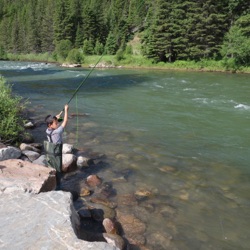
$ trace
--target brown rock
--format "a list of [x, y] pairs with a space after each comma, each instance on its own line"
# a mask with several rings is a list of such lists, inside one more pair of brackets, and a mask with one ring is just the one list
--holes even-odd
[[118, 196], [117, 202], [119, 206], [125, 205], [128, 206], [134, 206], [138, 204], [138, 202], [136, 200], [134, 195], [130, 194], [124, 194], [126, 195], [122, 195]]
[[135, 193], [135, 196], [137, 200], [141, 201], [146, 199], [152, 195], [152, 193], [150, 191], [146, 190], [145, 190], [139, 189], [141, 190], [137, 190]]
[[101, 178], [96, 175], [91, 175], [87, 177], [86, 182], [90, 187], [94, 187], [99, 186], [102, 182]]
[[168, 172], [166, 173], [171, 172], [172, 172], [172, 173], [177, 171], [178, 170], [174, 167], [170, 166], [162, 166], [164, 167], [159, 167], [159, 170], [163, 172]]
[[40, 165], [31, 163], [29, 162], [16, 159], [9, 159], [11, 160], [0, 161], [0, 190], [4, 193], [8, 193], [20, 191], [24, 192], [35, 193], [50, 191], [54, 189], [56, 185], [55, 173], [55, 169], [45, 167]]
[[81, 197], [88, 196], [92, 193], [91, 192], [89, 189], [85, 188], [81, 188], [80, 193], [80, 195]]
[[111, 234], [117, 234], [117, 231], [115, 223], [109, 218], [105, 218], [102, 223], [105, 229], [106, 233]]
[[130, 244], [140, 245], [144, 245], [145, 243], [145, 237], [142, 235], [144, 234], [146, 229], [146, 225], [141, 221], [133, 215], [124, 213], [118, 210], [117, 211], [117, 219], [121, 225], [122, 228], [126, 237]]

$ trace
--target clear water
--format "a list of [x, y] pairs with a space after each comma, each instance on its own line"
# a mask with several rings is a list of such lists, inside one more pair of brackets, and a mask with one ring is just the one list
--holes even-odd
[[[149, 249], [250, 249], [249, 231], [250, 227], [250, 196], [249, 192], [250, 164], [250, 101], [249, 97], [250, 89], [249, 75], [231, 74], [144, 70], [107, 69], [103, 70], [95, 69], [70, 104], [70, 113], [88, 114], [88, 116], [71, 117], [64, 142], [72, 143], [78, 148], [88, 149], [106, 154], [109, 168], [101, 171], [97, 174], [106, 180], [111, 180], [126, 170], [131, 170], [127, 182], [114, 182], [118, 195], [129, 194], [141, 189], [150, 191], [153, 195], [147, 202], [155, 208], [142, 219], [147, 225], [145, 237], [150, 240], [155, 233], [163, 236], [167, 234], [173, 237], [170, 246], [163, 242], [157, 247], [153, 247], [148, 244]], [[56, 114], [61, 111], [90, 69], [64, 69], [52, 64], [1, 61], [0, 72], [13, 86], [13, 91], [30, 101], [29, 107], [33, 114], [32, 118], [40, 122], [48, 114]], [[45, 138], [43, 133], [37, 133], [36, 137], [39, 142]], [[131, 213], [136, 213], [135, 208], [131, 207]], [[41, 125], [41, 131], [45, 128]]]

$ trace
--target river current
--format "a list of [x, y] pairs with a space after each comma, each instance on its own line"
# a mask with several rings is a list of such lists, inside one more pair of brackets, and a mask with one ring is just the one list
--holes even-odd
[[[152, 194], [150, 214], [138, 215], [131, 206], [131, 211], [146, 224], [145, 238], [152, 242], [152, 237], [158, 236], [158, 247], [146, 245], [149, 249], [228, 249], [249, 249], [250, 243], [249, 233], [250, 229], [250, 181], [250, 136], [250, 77], [246, 74], [234, 74], [203, 72], [188, 72], [135, 69], [95, 69], [70, 103], [70, 117], [64, 142], [74, 144], [76, 148], [87, 148], [106, 155], [109, 166], [97, 173], [102, 179], [111, 180], [123, 173], [129, 173], [126, 177], [126, 182], [114, 182], [113, 185], [118, 194], [130, 194], [140, 190], [147, 190]], [[12, 85], [13, 92], [23, 97], [29, 102], [28, 107], [34, 121], [42, 121], [47, 114], [58, 114], [71, 97], [90, 69], [77, 68], [73, 69], [62, 68], [53, 64], [22, 62], [10, 62], [0, 61], [0, 73]], [[41, 142], [46, 138], [42, 127], [40, 132], [35, 135], [36, 142]], [[163, 239], [171, 235], [172, 239], [170, 246]]]

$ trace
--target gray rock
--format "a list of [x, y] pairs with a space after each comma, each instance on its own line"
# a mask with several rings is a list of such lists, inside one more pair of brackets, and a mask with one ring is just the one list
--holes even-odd
[[75, 155], [71, 154], [63, 154], [62, 157], [62, 168], [63, 172], [69, 172], [75, 170], [76, 170], [77, 166], [76, 165], [76, 161], [77, 159]]
[[24, 143], [21, 143], [19, 147], [21, 151], [29, 150], [32, 151], [39, 153], [42, 151], [32, 145]]
[[63, 145], [62, 152], [64, 154], [71, 154], [73, 151], [73, 145], [64, 143]]
[[32, 162], [35, 164], [46, 166], [45, 159], [46, 161], [46, 159], [45, 155], [41, 155], [39, 158]]
[[104, 250], [119, 250], [115, 247], [104, 242], [88, 242], [77, 238], [79, 230], [79, 217], [73, 207], [72, 202], [71, 194], [67, 192], [56, 191], [37, 194], [23, 193], [0, 194], [0, 221], [1, 225], [0, 230], [1, 239], [0, 244], [0, 248], [4, 250], [15, 249], [31, 249], [38, 250], [42, 249], [65, 250], [73, 249]]
[[83, 156], [79, 156], [77, 159], [77, 167], [89, 167], [89, 165], [94, 161], [88, 158]]
[[16, 148], [11, 146], [6, 146], [8, 147], [4, 147], [0, 149], [0, 161], [2, 161], [10, 159], [18, 159], [21, 155], [21, 150], [20, 150]]
[[37, 159], [40, 157], [40, 154], [36, 152], [29, 150], [26, 150], [22, 151], [22, 153], [23, 154], [28, 157], [31, 162], [35, 161]]
[[29, 123], [24, 124], [24, 127], [27, 128], [34, 128], [35, 125], [31, 122], [27, 122]]

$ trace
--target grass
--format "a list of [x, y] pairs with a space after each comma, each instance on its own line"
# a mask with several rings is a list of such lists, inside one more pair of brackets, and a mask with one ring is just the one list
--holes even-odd
[[0, 140], [2, 143], [11, 144], [20, 141], [21, 138], [24, 133], [24, 120], [21, 115], [21, 113], [24, 109], [25, 107], [25, 103], [23, 103], [21, 98], [13, 95], [11, 86], [7, 84], [4, 78], [0, 76], [0, 118], [1, 116], [0, 125]]
[[[250, 73], [250, 67], [240, 67], [236, 69], [234, 68], [226, 67], [224, 62], [222, 60], [218, 61], [214, 60], [201, 60], [197, 62], [195, 61], [186, 61], [180, 60], [173, 63], [166, 63], [162, 62], [158, 63], [155, 63], [151, 60], [146, 58], [138, 53], [131, 55], [124, 54], [121, 56], [117, 57], [117, 55], [104, 55], [99, 63], [108, 67], [113, 67], [136, 68], [149, 68], [165, 70], [183, 70], [202, 71], [206, 71], [242, 73]], [[56, 61], [52, 54], [48, 53], [38, 54], [21, 54], [17, 55], [8, 53], [7, 56], [8, 60], [19, 61], [31, 61], [42, 62], [59, 63], [61, 64], [65, 61], [61, 60]], [[99, 60], [101, 56], [99, 55], [90, 55], [88, 56], [84, 55], [84, 62], [81, 63], [82, 67], [88, 67], [91, 65], [95, 65]]]

